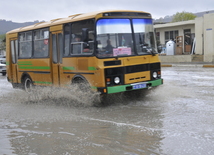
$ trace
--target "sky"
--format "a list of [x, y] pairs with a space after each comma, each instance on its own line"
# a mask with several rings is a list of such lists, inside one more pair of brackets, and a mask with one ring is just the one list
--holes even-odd
[[84, 13], [96, 11], [115, 9], [117, 10], [121, 9], [122, 10], [132, 10], [143, 11], [151, 13], [153, 18], [156, 19], [170, 15], [170, 16], [179, 12], [185, 11], [194, 13], [199, 12], [214, 10], [214, 0], [179, 0], [175, 1], [175, 0], [171, 1], [167, 0], [0, 0], [0, 20], [3, 19], [8, 21], [19, 22], [19, 23], [24, 22], [32, 22], [37, 20], [42, 21], [47, 21], [58, 18], [64, 18], [74, 14]]

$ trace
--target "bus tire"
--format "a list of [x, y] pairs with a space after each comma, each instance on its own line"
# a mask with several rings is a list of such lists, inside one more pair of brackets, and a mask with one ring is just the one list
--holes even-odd
[[29, 76], [25, 76], [22, 83], [23, 87], [23, 88], [26, 92], [30, 92], [31, 91], [33, 87], [33, 83], [30, 77]]
[[72, 84], [76, 85], [78, 88], [80, 90], [84, 92], [90, 91], [91, 90], [90, 87], [89, 83], [84, 79], [80, 77], [77, 77], [72, 80]]

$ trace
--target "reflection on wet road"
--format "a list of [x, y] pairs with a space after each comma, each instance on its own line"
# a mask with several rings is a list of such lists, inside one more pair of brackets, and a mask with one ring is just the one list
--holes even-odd
[[107, 106], [99, 107], [94, 107], [87, 103], [87, 99], [80, 103], [78, 99], [84, 97], [72, 91], [69, 96], [62, 90], [57, 90], [57, 95], [45, 88], [43, 93], [37, 90], [36, 95], [27, 96], [24, 91], [15, 89], [6, 81], [6, 77], [0, 76], [0, 88], [1, 92], [0, 97], [0, 154], [13, 155], [36, 155], [51, 154], [55, 155], [92, 154], [101, 154], [105, 155], [116, 154], [144, 155], [151, 154], [177, 155], [190, 154], [214, 154], [214, 135], [213, 131], [214, 127], [214, 106], [213, 102], [214, 90], [214, 69], [193, 68], [174, 67], [170, 68], [162, 68], [162, 73], [165, 84], [155, 89], [150, 90], [149, 94], [143, 96], [138, 100], [125, 100], [121, 98], [114, 103]]

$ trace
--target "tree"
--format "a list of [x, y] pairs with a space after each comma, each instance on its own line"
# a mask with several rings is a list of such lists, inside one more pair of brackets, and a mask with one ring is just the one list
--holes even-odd
[[186, 21], [190, 20], [194, 20], [197, 16], [192, 13], [183, 11], [184, 12], [178, 12], [174, 15], [173, 16], [172, 22]]
[[1, 35], [0, 36], [0, 51], [3, 50], [7, 49], [6, 48], [6, 43], [5, 34]]

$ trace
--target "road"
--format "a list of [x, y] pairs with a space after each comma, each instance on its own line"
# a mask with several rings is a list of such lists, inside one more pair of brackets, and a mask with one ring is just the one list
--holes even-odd
[[0, 155], [71, 155], [75, 154], [82, 155], [88, 154], [89, 155], [119, 155], [123, 154], [134, 155], [203, 155], [214, 155], [214, 92], [214, 68], [188, 67], [162, 67], [162, 75], [165, 84], [155, 89], [151, 89], [148, 94], [143, 95], [137, 100], [128, 100], [124, 99], [119, 95], [113, 100], [114, 102], [106, 106], [97, 107], [91, 106], [90, 99], [90, 95], [79, 94], [75, 90], [71, 92], [59, 89], [53, 91], [48, 88], [39, 89], [32, 94], [27, 94], [21, 90], [13, 89], [10, 83], [8, 83], [5, 76], [0, 76]]

